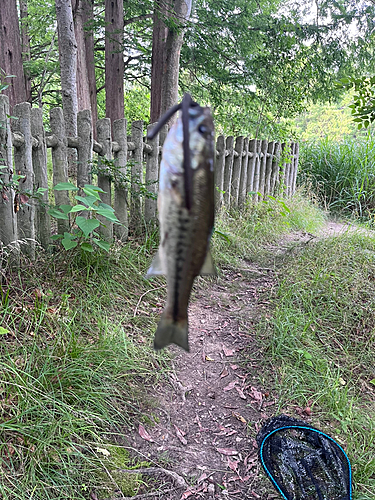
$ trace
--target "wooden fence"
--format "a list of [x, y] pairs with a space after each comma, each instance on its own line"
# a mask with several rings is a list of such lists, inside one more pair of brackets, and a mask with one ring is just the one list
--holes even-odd
[[[116, 215], [122, 225], [114, 225], [108, 221], [100, 229], [105, 240], [111, 240], [114, 234], [123, 241], [127, 239], [129, 225], [137, 226], [144, 219], [148, 223], [156, 218], [156, 195], [162, 144], [167, 134], [166, 126], [152, 141], [145, 139], [143, 121], [131, 122], [131, 136], [127, 137], [127, 122], [125, 118], [114, 121], [112, 128], [108, 117], [96, 122], [97, 141], [93, 141], [91, 114], [89, 110], [79, 111], [77, 121], [78, 137], [66, 137], [62, 108], [53, 108], [50, 112], [50, 133], [45, 133], [41, 108], [31, 108], [30, 103], [21, 103], [14, 106], [10, 117], [8, 96], [0, 95], [0, 247], [9, 246], [18, 241], [26, 241], [23, 250], [30, 258], [34, 259], [36, 241], [46, 249], [50, 243], [52, 228], [48, 208], [47, 147], [52, 149], [53, 185], [68, 181], [68, 148], [76, 149], [77, 167], [76, 181], [79, 188], [92, 183], [93, 152], [97, 154], [97, 172], [98, 186], [105, 192], [100, 196], [103, 202], [114, 207]], [[282, 144], [239, 137], [218, 136], [215, 169], [217, 192], [217, 205], [224, 203], [227, 207], [240, 208], [245, 204], [249, 192], [254, 202], [278, 192], [288, 197], [294, 193], [298, 163], [298, 144]], [[55, 205], [68, 205], [70, 201], [68, 191], [54, 191]], [[45, 189], [40, 201], [27, 196], [39, 188]], [[58, 233], [68, 229], [66, 220], [58, 220]], [[112, 182], [117, 177], [130, 179], [130, 194], [126, 182]], [[21, 177], [15, 191], [13, 180], [15, 175]], [[145, 184], [150, 196], [145, 197], [141, 187]]]

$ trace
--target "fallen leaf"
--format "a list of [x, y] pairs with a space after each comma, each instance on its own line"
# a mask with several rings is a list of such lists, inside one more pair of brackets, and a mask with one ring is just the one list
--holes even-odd
[[229, 372], [225, 369], [224, 369], [221, 374], [220, 377], [221, 378], [223, 378], [229, 375]]
[[154, 442], [154, 441], [150, 435], [148, 433], [143, 426], [144, 425], [139, 424], [139, 431], [138, 431], [140, 436], [144, 439], [150, 442]]
[[252, 386], [249, 393], [249, 396], [253, 399], [260, 402], [262, 401], [263, 397], [262, 393], [256, 389], [256, 388]]
[[207, 361], [215, 361], [215, 360], [207, 355], [205, 357], [206, 362]]
[[97, 446], [96, 451], [104, 455], [105, 456], [110, 456], [110, 452], [106, 449], [102, 448], [98, 448]]
[[228, 456], [237, 455], [238, 453], [238, 451], [234, 449], [224, 448], [216, 448], [216, 451], [220, 453], [221, 454]]
[[240, 397], [240, 398], [245, 400], [247, 399], [241, 388], [237, 387], [236, 388], [236, 389]]
[[233, 389], [238, 382], [239, 381], [233, 380], [235, 381], [230, 382], [227, 386], [223, 388], [223, 391], [228, 391]]
[[234, 351], [235, 350], [231, 349], [226, 348], [223, 344], [222, 347], [224, 353], [226, 357], [232, 356], [234, 355]]
[[232, 370], [237, 370], [239, 368], [238, 365], [234, 364], [229, 366], [231, 367]]
[[235, 472], [237, 471], [238, 467], [238, 465], [239, 461], [233, 460], [230, 459], [228, 455], [227, 461], [228, 459], [228, 467]]
[[184, 437], [185, 434], [187, 434], [180, 429], [174, 424], [174, 427], [176, 431], [176, 434], [178, 438], [183, 445], [187, 445], [187, 441]]
[[241, 420], [241, 422], [246, 424], [247, 422], [245, 418], [239, 414], [235, 412], [233, 412], [233, 416], [235, 416], [240, 422]]

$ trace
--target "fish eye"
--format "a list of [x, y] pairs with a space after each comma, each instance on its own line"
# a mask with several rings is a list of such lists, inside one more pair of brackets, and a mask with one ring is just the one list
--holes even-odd
[[200, 125], [198, 128], [198, 131], [202, 134], [204, 134], [208, 132], [208, 127], [204, 125]]

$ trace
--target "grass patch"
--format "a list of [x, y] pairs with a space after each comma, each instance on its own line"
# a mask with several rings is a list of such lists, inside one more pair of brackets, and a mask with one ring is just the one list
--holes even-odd
[[144, 410], [151, 404], [145, 400], [144, 386], [154, 385], [167, 368], [168, 354], [156, 354], [150, 346], [159, 310], [162, 280], [146, 281], [143, 277], [150, 259], [150, 251], [156, 244], [151, 235], [143, 245], [134, 242], [126, 246], [113, 248], [110, 254], [64, 253], [42, 259], [34, 264], [23, 263], [22, 271], [4, 273], [0, 294], [0, 444], [0, 499], [87, 499], [93, 490], [110, 497], [117, 490], [128, 496], [136, 494], [143, 483], [140, 475], [117, 473], [119, 468], [126, 469], [136, 465], [124, 448], [121, 435], [138, 421], [142, 421]]
[[303, 144], [300, 151], [300, 158], [299, 181], [303, 183], [310, 182], [314, 191], [325, 208], [331, 211], [342, 212], [352, 217], [374, 220], [373, 214], [375, 206], [375, 137], [369, 133], [367, 137], [340, 141], [333, 141], [328, 138]]
[[336, 438], [346, 449], [353, 466], [356, 500], [369, 500], [375, 498], [375, 237], [356, 233], [316, 242], [284, 262], [278, 273], [279, 284], [274, 301], [274, 310], [271, 318], [264, 322], [260, 329], [261, 342], [266, 344], [266, 356], [269, 360], [279, 398], [279, 411], [290, 412], [297, 407], [311, 406], [315, 423]]
[[218, 215], [215, 222], [215, 230], [213, 240], [213, 247], [215, 262], [219, 265], [228, 265], [237, 266], [242, 259], [253, 261], [262, 258], [267, 253], [267, 245], [276, 242], [283, 235], [295, 231], [315, 232], [324, 224], [325, 218], [324, 214], [313, 201], [304, 194], [304, 190], [300, 189], [291, 199], [269, 197], [261, 203], [249, 203], [244, 211], [234, 211], [228, 212], [223, 209]]

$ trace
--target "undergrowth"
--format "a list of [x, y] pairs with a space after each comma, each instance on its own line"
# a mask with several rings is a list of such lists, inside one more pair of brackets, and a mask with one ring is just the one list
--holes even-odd
[[292, 414], [296, 409], [308, 407], [312, 409], [313, 423], [323, 428], [340, 442], [346, 450], [353, 466], [356, 500], [369, 500], [375, 498], [375, 237], [360, 233], [322, 240], [308, 246], [303, 250], [284, 261], [278, 272], [278, 285], [271, 319], [265, 318], [259, 329], [260, 340], [265, 348], [276, 390], [279, 395], [279, 411]]
[[251, 261], [264, 258], [267, 253], [267, 245], [275, 242], [284, 234], [294, 231], [315, 232], [324, 224], [325, 216], [323, 212], [311, 198], [305, 194], [304, 190], [300, 189], [292, 198], [288, 199], [270, 197], [259, 203], [249, 203], [244, 211], [227, 211], [223, 209], [218, 215], [215, 222], [215, 230], [213, 240], [213, 249], [215, 261], [218, 265], [229, 265], [236, 266], [240, 260], [245, 259]]
[[322, 205], [331, 212], [339, 212], [351, 217], [360, 218], [374, 222], [375, 196], [375, 137], [369, 133], [367, 137], [340, 141], [325, 139], [302, 144], [300, 152], [300, 165], [298, 179], [300, 183], [310, 182]]
[[130, 457], [121, 437], [127, 429], [143, 419], [143, 413], [150, 403], [145, 401], [144, 386], [155, 385], [167, 367], [167, 354], [155, 354], [150, 345], [160, 307], [161, 279], [149, 283], [143, 277], [156, 242], [151, 234], [143, 244], [135, 242], [125, 246], [115, 246], [109, 255], [103, 253], [87, 254], [78, 251], [70, 256], [63, 254], [40, 257], [36, 263], [24, 263], [19, 272], [3, 272], [0, 296], [0, 416], [0, 498], [8, 500], [88, 499], [96, 490], [101, 498], [110, 497], [115, 491], [127, 496], [135, 495], [143, 485], [140, 474], [120, 474], [117, 470], [141, 466]]

